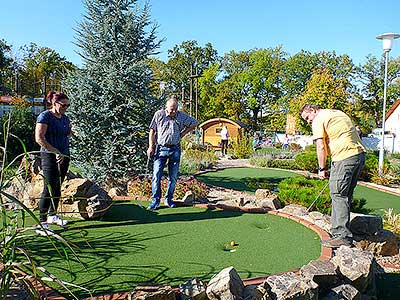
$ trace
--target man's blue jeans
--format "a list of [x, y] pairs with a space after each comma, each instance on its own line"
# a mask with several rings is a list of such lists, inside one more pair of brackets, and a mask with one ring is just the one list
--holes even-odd
[[352, 240], [352, 234], [349, 227], [350, 223], [350, 211], [354, 190], [357, 184], [357, 179], [365, 164], [365, 153], [362, 153], [343, 160], [342, 161], [332, 162], [331, 167], [331, 172], [329, 180], [330, 194], [332, 201], [331, 226], [332, 224], [331, 233], [334, 238], [338, 238]]
[[172, 201], [175, 188], [178, 177], [178, 174], [180, 162], [181, 150], [180, 145], [174, 146], [163, 146], [157, 145], [154, 158], [154, 166], [152, 180], [152, 202], [149, 208], [155, 209], [159, 206], [160, 202], [161, 194], [161, 181], [163, 173], [163, 170], [168, 160], [168, 185], [167, 190], [165, 196], [165, 201], [168, 206], [170, 206], [174, 203]]

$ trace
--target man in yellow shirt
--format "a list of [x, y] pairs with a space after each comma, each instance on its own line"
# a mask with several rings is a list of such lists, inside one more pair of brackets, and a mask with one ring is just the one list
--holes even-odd
[[340, 110], [324, 109], [312, 104], [306, 104], [300, 110], [301, 117], [311, 125], [312, 123], [313, 139], [316, 143], [318, 164], [318, 175], [320, 179], [324, 179], [328, 178], [326, 162], [328, 156], [331, 156], [331, 167], [329, 179], [330, 194], [332, 201], [331, 226], [331, 232], [332, 238], [322, 242], [323, 246], [335, 248], [345, 245], [351, 247], [353, 238], [352, 234], [349, 228], [350, 218], [350, 211], [353, 194], [360, 173], [365, 164], [365, 148], [349, 116]]

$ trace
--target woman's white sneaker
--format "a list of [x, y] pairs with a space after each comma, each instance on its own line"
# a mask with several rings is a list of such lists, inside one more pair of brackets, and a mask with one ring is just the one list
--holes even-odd
[[48, 224], [44, 222], [42, 222], [41, 225], [37, 225], [36, 228], [36, 233], [41, 235], [43, 236], [52, 235], [55, 233], [50, 229]]
[[49, 215], [47, 218], [47, 223], [50, 224], [54, 224], [60, 226], [65, 226], [69, 223], [67, 221], [62, 219], [57, 215]]

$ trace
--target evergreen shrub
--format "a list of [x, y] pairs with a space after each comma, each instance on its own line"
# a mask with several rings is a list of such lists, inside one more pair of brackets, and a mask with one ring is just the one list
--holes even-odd
[[318, 169], [318, 163], [316, 151], [308, 151], [297, 154], [295, 158], [295, 162], [298, 169], [308, 171], [314, 173], [316, 173]]
[[[308, 179], [304, 177], [292, 177], [281, 181], [278, 186], [278, 196], [281, 202], [286, 205], [291, 204], [296, 204], [304, 206], [308, 208], [326, 185], [327, 181], [324, 181], [312, 179]], [[314, 205], [310, 210], [316, 210], [327, 215], [331, 213], [331, 201], [329, 193], [329, 185], [320, 196]], [[366, 200], [363, 198], [359, 199], [354, 197], [351, 209], [354, 212], [361, 212], [365, 213], [364, 205], [366, 204]]]
[[152, 24], [148, 4], [142, 8], [137, 0], [112, 1], [102, 0], [84, 1], [87, 12], [77, 29], [76, 45], [80, 48], [79, 52], [83, 61], [83, 68], [69, 73], [63, 84], [71, 103], [69, 114], [76, 136], [72, 139], [71, 147], [74, 164], [83, 170], [83, 175], [101, 185], [107, 187], [118, 185], [124, 186], [127, 180], [145, 171], [147, 155], [146, 155], [149, 124], [154, 113], [160, 107], [160, 102], [152, 96], [151, 86], [155, 82], [147, 59], [157, 50], [160, 42], [156, 40], [156, 24]]

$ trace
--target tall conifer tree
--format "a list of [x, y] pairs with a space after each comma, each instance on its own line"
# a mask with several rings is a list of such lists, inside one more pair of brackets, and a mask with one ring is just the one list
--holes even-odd
[[149, 86], [152, 79], [152, 74], [145, 60], [154, 53], [161, 43], [156, 38], [156, 26], [150, 19], [149, 7], [146, 3], [143, 8], [139, 7], [137, 0], [85, 0], [86, 14], [76, 30], [76, 43], [83, 61], [83, 68], [69, 74], [63, 85], [72, 103], [68, 114], [71, 118], [73, 129], [77, 134], [72, 141], [72, 156], [74, 163], [84, 170], [84, 175], [104, 186], [109, 186], [123, 182], [128, 178], [143, 171], [145, 165], [148, 127], [158, 103], [156, 99], [152, 98]]

